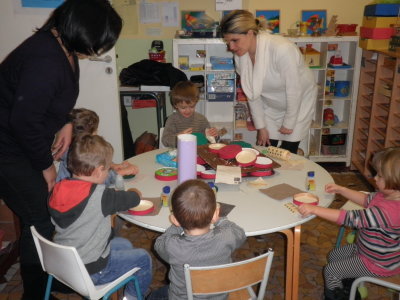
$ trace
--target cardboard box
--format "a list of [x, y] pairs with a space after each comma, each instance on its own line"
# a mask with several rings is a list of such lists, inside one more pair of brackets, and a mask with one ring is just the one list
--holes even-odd
[[301, 51], [304, 56], [305, 62], [309, 67], [317, 67], [321, 66], [320, 60], [321, 58], [321, 53], [313, 48], [312, 47], [311, 45], [307, 45], [306, 48], [300, 48]]
[[363, 19], [362, 25], [363, 27], [374, 28], [382, 28], [389, 27], [392, 25], [396, 24], [397, 20], [397, 17], [380, 17], [364, 16]]
[[364, 9], [364, 16], [397, 16], [399, 12], [400, 6], [400, 4], [390, 4], [384, 3], [386, 4], [376, 4], [366, 5]]
[[375, 28], [361, 27], [360, 32], [360, 37], [362, 38], [375, 39], [390, 39], [392, 35], [396, 34], [395, 33], [395, 31], [394, 27], [384, 28]]
[[359, 43], [359, 47], [364, 49], [367, 50], [388, 50], [389, 46], [389, 43], [390, 39], [366, 39], [360, 38]]

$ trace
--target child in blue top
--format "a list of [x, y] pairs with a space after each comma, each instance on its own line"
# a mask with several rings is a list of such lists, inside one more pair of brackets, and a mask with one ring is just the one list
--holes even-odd
[[[99, 123], [99, 118], [96, 112], [88, 109], [82, 108], [72, 109], [72, 111], [70, 114], [70, 120], [73, 126], [73, 137], [83, 134], [88, 134], [93, 135], [97, 134], [98, 127]], [[123, 175], [133, 175], [137, 174], [139, 170], [138, 170], [137, 166], [133, 165], [126, 161], [125, 161], [120, 164], [116, 164], [112, 163], [110, 170], [106, 179], [105, 184], [107, 186], [115, 184], [117, 174]], [[56, 181], [57, 183], [63, 179], [71, 177], [71, 173], [67, 167], [67, 163], [68, 151], [61, 157], [60, 161], [58, 173]]]

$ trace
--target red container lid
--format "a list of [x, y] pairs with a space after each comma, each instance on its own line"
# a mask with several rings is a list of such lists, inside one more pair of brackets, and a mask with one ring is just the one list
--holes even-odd
[[202, 172], [206, 171], [205, 167], [203, 165], [197, 164], [196, 167], [197, 172], [197, 176], [200, 176]]
[[206, 161], [199, 156], [197, 156], [197, 164], [203, 165], [206, 164]]
[[214, 170], [206, 170], [200, 173], [200, 177], [206, 179], [215, 179], [216, 175], [216, 171]]
[[269, 158], [260, 156], [256, 158], [255, 165], [255, 166], [260, 168], [269, 169], [267, 168], [272, 168], [273, 164], [273, 161]]
[[253, 176], [261, 177], [268, 176], [272, 176], [274, 173], [273, 169], [270, 169], [266, 170], [260, 170], [251, 172], [250, 175]]
[[319, 199], [316, 195], [309, 193], [300, 193], [293, 195], [293, 203], [297, 205], [305, 204], [318, 205], [319, 201]]
[[236, 144], [231, 144], [233, 145], [228, 145], [220, 149], [218, 153], [221, 159], [234, 159], [239, 152], [242, 151], [242, 147], [241, 146]]
[[132, 208], [128, 210], [128, 213], [134, 215], [145, 215], [150, 213], [154, 211], [154, 203], [148, 200], [141, 200], [138, 206]]
[[168, 167], [164, 167], [164, 168], [157, 169], [155, 172], [155, 178], [161, 181], [168, 181], [177, 180], [178, 175], [177, 168]]
[[218, 143], [213, 143], [208, 146], [209, 151], [213, 153], [218, 153], [222, 148], [226, 147], [226, 144]]

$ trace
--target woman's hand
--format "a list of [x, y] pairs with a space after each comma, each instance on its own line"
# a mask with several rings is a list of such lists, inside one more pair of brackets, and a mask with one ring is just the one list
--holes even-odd
[[43, 176], [48, 186], [48, 192], [50, 192], [53, 188], [55, 184], [57, 175], [56, 169], [54, 164], [50, 164], [52, 165], [48, 168], [42, 171]]
[[293, 130], [291, 129], [286, 128], [282, 126], [281, 127], [279, 130], [280, 133], [283, 134], [288, 134], [286, 135], [293, 133]]
[[63, 127], [58, 133], [56, 137], [56, 139], [52, 146], [52, 151], [54, 160], [59, 160], [62, 156], [67, 150], [71, 143], [72, 139], [72, 130], [73, 128], [71, 123], [66, 123]]
[[270, 145], [269, 134], [268, 130], [265, 128], [260, 128], [262, 129], [258, 129], [257, 134], [257, 142], [256, 144], [260, 146], [268, 146]]

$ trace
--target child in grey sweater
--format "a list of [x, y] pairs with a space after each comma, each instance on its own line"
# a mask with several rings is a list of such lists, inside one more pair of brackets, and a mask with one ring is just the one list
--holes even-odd
[[[245, 242], [246, 238], [245, 233], [243, 229], [227, 219], [226, 217], [219, 217], [219, 207], [216, 202], [214, 191], [210, 188], [208, 184], [200, 180], [187, 180], [176, 188], [171, 198], [172, 212], [170, 219], [173, 225], [168, 228], [164, 234], [157, 238], [155, 245], [155, 250], [170, 266], [169, 278], [170, 282], [169, 286], [164, 287], [154, 292], [149, 299], [161, 299], [180, 300], [187, 299], [183, 265], [187, 263], [192, 266], [206, 266], [226, 264], [232, 262], [231, 254]], [[206, 299], [226, 299], [226, 294], [211, 297], [207, 295]], [[194, 299], [199, 299], [202, 297], [198, 296]], [[211, 229], [212, 223], [215, 226]]]

